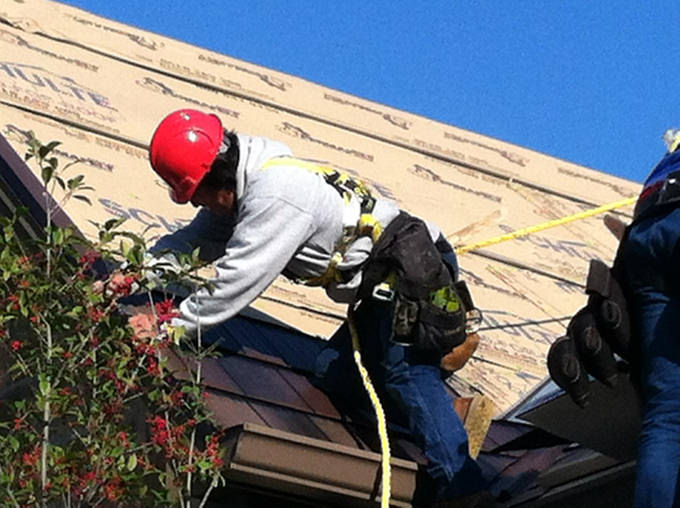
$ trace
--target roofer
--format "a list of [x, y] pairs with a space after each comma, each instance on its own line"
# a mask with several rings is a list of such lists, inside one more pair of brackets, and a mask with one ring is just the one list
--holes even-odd
[[680, 341], [678, 334], [680, 318], [680, 130], [667, 130], [664, 136], [668, 150], [647, 177], [635, 207], [632, 224], [624, 231], [613, 266], [610, 270], [602, 262], [592, 261], [587, 283], [588, 303], [569, 323], [568, 336], [557, 340], [551, 347], [548, 362], [552, 378], [582, 406], [587, 402], [589, 394], [586, 371], [607, 384], [613, 385], [617, 375], [617, 364], [612, 353], [616, 353], [630, 364], [633, 382], [639, 390], [642, 403], [642, 426], [638, 444], [637, 472], [633, 508], [667, 508], [680, 505]]
[[639, 443], [634, 507], [670, 507], [680, 505], [680, 343], [678, 335], [680, 324], [680, 166], [680, 130], [668, 130], [665, 135], [668, 151], [653, 169], [645, 181], [635, 209], [634, 219], [620, 248], [620, 256], [635, 335], [639, 340], [639, 376], [642, 399], [642, 426]]
[[[200, 318], [201, 330], [225, 321], [244, 309], [281, 274], [294, 281], [323, 287], [333, 301], [359, 305], [354, 317], [368, 371], [386, 405], [389, 418], [403, 421], [429, 461], [417, 496], [435, 493], [438, 500], [463, 497], [481, 500], [484, 486], [479, 466], [469, 456], [466, 432], [442, 383], [442, 364], [453, 370], [462, 366], [477, 346], [476, 334], [468, 336], [465, 328], [473, 309], [471, 297], [459, 281], [455, 254], [437, 227], [402, 212], [394, 202], [374, 196], [362, 183], [325, 164], [294, 158], [286, 144], [264, 138], [226, 131], [217, 116], [186, 109], [173, 112], [160, 122], [150, 143], [150, 163], [170, 188], [173, 201], [201, 207], [189, 225], [158, 240], [153, 252], [190, 251], [199, 246], [202, 259], [217, 262], [213, 293], [203, 289], [180, 303], [180, 316], [172, 322], [195, 336]], [[351, 344], [346, 324], [317, 359], [317, 385], [348, 403], [349, 410], [364, 394], [351, 355]]]

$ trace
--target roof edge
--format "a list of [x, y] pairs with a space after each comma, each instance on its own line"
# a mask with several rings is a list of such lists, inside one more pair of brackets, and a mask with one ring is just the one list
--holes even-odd
[[[366, 506], [380, 500], [380, 454], [327, 442], [249, 423], [230, 428], [225, 439], [228, 454], [225, 476], [230, 480], [322, 501], [341, 502], [343, 506]], [[410, 507], [414, 491], [417, 467], [416, 463], [394, 457], [391, 461], [392, 473], [391, 506]]]
[[0, 134], [0, 158], [2, 166], [7, 165], [9, 171], [3, 171], [1, 177], [23, 205], [27, 206], [31, 215], [37, 223], [44, 226], [46, 222], [46, 210], [48, 206], [52, 209], [52, 223], [60, 227], [68, 227], [77, 228], [73, 222], [53, 198], [46, 192], [46, 188], [24, 161], [4, 137]]

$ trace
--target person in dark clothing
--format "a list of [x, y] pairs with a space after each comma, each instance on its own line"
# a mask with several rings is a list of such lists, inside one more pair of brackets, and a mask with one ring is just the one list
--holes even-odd
[[668, 508], [680, 505], [680, 356], [680, 221], [680, 131], [666, 131], [668, 151], [653, 169], [645, 181], [635, 209], [634, 220], [623, 240], [618, 255], [635, 339], [633, 353], [637, 357], [640, 392], [642, 403], [642, 426], [639, 442], [634, 507]]

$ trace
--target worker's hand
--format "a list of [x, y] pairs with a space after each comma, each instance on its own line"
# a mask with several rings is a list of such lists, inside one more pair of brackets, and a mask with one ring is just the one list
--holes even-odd
[[134, 331], [135, 336], [140, 339], [147, 339], [156, 337], [159, 333], [159, 329], [157, 320], [151, 309], [147, 307], [140, 310], [133, 311], [133, 315], [129, 318], [128, 322]]
[[122, 297], [130, 295], [139, 289], [136, 276], [125, 274], [119, 271], [114, 271], [105, 281], [95, 281], [92, 286], [94, 293], [104, 293], [106, 297]]
[[603, 222], [612, 235], [614, 235], [617, 239], [617, 240], [621, 241], [624, 235], [627, 224], [620, 220], [619, 218], [609, 214], [606, 214], [603, 218]]
[[478, 333], [472, 333], [467, 335], [465, 342], [454, 348], [446, 355], [442, 358], [440, 366], [443, 369], [450, 372], [454, 372], [460, 370], [467, 362], [477, 348], [480, 340]]

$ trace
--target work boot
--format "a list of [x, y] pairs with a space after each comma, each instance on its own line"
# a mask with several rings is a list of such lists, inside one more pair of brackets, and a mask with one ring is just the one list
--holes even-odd
[[500, 508], [503, 504], [498, 503], [493, 496], [489, 492], [484, 490], [459, 498], [439, 501], [434, 504], [432, 508]]

